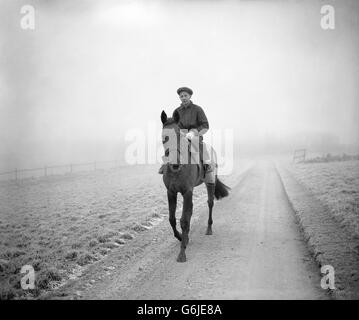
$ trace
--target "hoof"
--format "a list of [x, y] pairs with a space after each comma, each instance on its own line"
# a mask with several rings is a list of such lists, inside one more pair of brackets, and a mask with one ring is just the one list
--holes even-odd
[[207, 229], [206, 233], [204, 234], [207, 235], [212, 235], [212, 229]]
[[179, 254], [178, 259], [177, 257], [177, 262], [182, 262], [180, 263], [186, 262], [186, 255], [184, 254]]

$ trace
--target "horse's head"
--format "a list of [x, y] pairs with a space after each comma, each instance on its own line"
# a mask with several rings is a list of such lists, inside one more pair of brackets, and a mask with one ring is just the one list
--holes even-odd
[[179, 114], [176, 110], [174, 113], [173, 117], [168, 118], [166, 112], [163, 110], [161, 114], [161, 120], [163, 125], [163, 129], [172, 129], [177, 134], [175, 135], [179, 135], [180, 129], [178, 125], [179, 119]]
[[183, 156], [188, 149], [188, 144], [187, 140], [181, 133], [180, 128], [178, 124], [179, 120], [179, 115], [177, 111], [174, 112], [173, 117], [168, 118], [166, 113], [162, 110], [161, 116], [161, 120], [163, 125], [162, 132], [162, 141], [165, 151], [165, 156], [169, 157], [170, 162], [175, 170], [180, 168], [180, 163], [185, 163], [182, 159]]

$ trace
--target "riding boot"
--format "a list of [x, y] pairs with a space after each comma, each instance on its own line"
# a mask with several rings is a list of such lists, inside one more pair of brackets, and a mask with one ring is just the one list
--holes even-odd
[[211, 164], [209, 163], [204, 163], [203, 165], [204, 171], [203, 179], [204, 177], [205, 179], [206, 174], [209, 172], [211, 168]]
[[211, 170], [211, 165], [212, 167], [211, 161], [209, 156], [208, 151], [204, 144], [202, 142], [200, 145], [200, 159], [204, 170], [203, 174], [203, 178], [205, 178], [206, 174]]

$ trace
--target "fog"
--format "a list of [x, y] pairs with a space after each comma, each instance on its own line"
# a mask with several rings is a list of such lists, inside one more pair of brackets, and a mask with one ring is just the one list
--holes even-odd
[[[210, 124], [209, 137], [214, 130], [233, 130], [236, 154], [252, 154], [289, 152], [297, 148], [305, 148], [314, 152], [359, 152], [358, 104], [359, 64], [359, 3], [355, 1], [213, 1], [74, 1], [67, 0], [37, 1], [0, 0], [0, 171], [80, 161], [123, 159], [128, 142], [124, 139], [129, 131], [138, 128], [146, 134], [148, 126], [155, 125], [161, 128], [160, 114], [163, 109], [170, 115], [180, 103], [176, 91], [179, 86], [189, 86], [194, 90], [192, 101], [204, 108]], [[20, 25], [20, 7], [31, 4], [35, 9], [35, 30], [23, 30]], [[320, 25], [322, 4], [331, 4], [335, 9], [335, 30], [323, 30]]]

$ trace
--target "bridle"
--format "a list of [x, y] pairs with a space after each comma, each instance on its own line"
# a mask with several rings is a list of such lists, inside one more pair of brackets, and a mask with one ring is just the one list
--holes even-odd
[[[166, 147], [165, 154], [167, 156], [174, 155], [172, 154], [176, 153], [176, 163], [171, 163], [171, 161], [167, 162], [166, 164], [170, 169], [173, 172], [179, 172], [185, 162], [184, 160], [183, 162], [183, 155], [182, 157], [183, 152], [188, 152], [188, 149], [189, 145], [187, 140], [182, 132], [175, 129], [176, 128], [171, 128], [175, 131], [176, 134], [172, 136], [174, 137], [175, 136], [177, 141], [175, 142], [177, 143], [170, 143], [170, 146]], [[166, 139], [161, 142], [164, 144], [168, 141], [170, 137], [166, 135]], [[181, 143], [181, 139], [186, 142]], [[164, 130], [167, 123], [166, 123], [163, 128]], [[183, 150], [180, 149], [183, 148]]]

